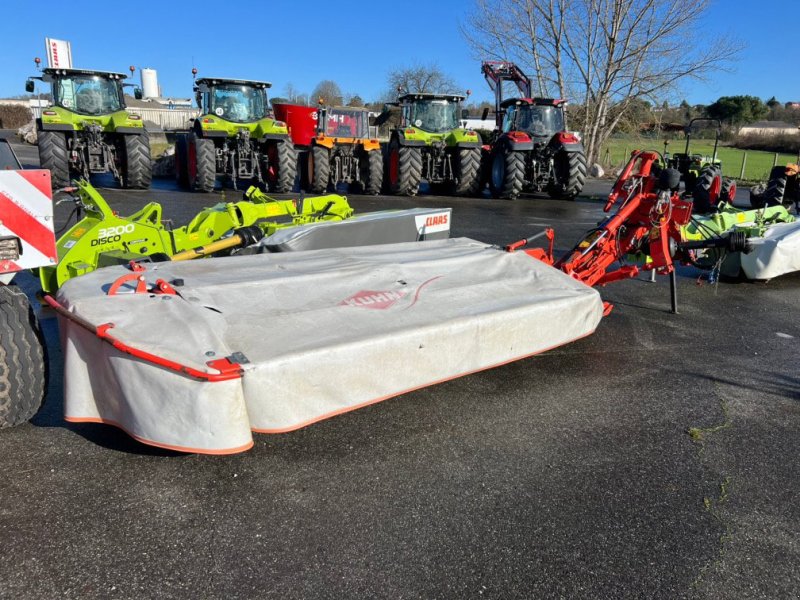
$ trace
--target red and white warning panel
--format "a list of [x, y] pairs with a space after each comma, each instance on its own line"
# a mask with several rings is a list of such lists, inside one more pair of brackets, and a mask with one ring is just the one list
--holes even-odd
[[46, 170], [28, 170], [16, 171], [0, 171], [0, 276], [7, 274], [57, 263], [57, 254], [53, 223], [53, 207], [50, 172]]

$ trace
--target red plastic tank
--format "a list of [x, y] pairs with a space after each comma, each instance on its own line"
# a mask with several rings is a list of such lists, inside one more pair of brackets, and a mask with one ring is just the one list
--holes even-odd
[[273, 107], [276, 118], [286, 123], [289, 129], [291, 139], [295, 145], [304, 146], [309, 146], [312, 139], [316, 136], [317, 124], [317, 107], [278, 103], [273, 103]]

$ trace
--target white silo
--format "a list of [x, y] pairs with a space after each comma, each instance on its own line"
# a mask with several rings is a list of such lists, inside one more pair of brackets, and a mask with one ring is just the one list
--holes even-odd
[[143, 96], [145, 98], [155, 98], [160, 97], [157, 79], [157, 73], [156, 69], [144, 68], [141, 71], [141, 81]]

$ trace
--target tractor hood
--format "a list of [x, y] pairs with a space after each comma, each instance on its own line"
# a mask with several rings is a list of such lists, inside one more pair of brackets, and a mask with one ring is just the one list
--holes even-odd
[[104, 132], [135, 133], [144, 131], [144, 125], [141, 116], [124, 110], [104, 115], [85, 115], [77, 114], [62, 107], [53, 106], [43, 110], [41, 121], [43, 130], [68, 130], [81, 131], [89, 125], [96, 124], [101, 126]]
[[265, 118], [257, 121], [246, 123], [241, 123], [229, 121], [213, 114], [206, 114], [197, 118], [197, 122], [204, 135], [211, 137], [230, 137], [234, 136], [242, 130], [247, 130], [252, 138], [258, 139], [266, 137], [288, 137], [289, 132], [285, 122], [269, 118]]

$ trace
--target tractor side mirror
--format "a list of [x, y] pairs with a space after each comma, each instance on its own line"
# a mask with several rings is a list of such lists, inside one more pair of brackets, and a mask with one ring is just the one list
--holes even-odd
[[33, 93], [35, 89], [35, 85], [33, 80], [31, 79], [27, 79], [25, 85], [25, 91], [28, 93]]
[[489, 107], [484, 107], [484, 108], [481, 115], [481, 120], [486, 120], [488, 116], [489, 112]]
[[135, 99], [140, 100], [142, 100], [143, 96], [143, 94], [141, 88], [135, 86], [134, 91], [134, 95]]
[[461, 118], [464, 120], [469, 119], [469, 110], [467, 109], [462, 109], [461, 112]]

